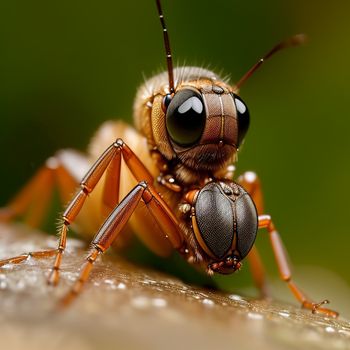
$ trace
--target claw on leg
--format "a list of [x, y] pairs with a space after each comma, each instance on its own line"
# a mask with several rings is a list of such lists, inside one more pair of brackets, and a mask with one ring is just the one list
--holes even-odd
[[311, 302], [307, 300], [302, 303], [302, 307], [310, 310], [314, 314], [322, 314], [327, 316], [328, 317], [337, 318], [339, 315], [339, 313], [333, 310], [327, 308], [323, 308], [322, 305], [328, 304], [331, 302], [330, 301], [326, 299], [318, 303]]
[[317, 309], [319, 309], [322, 305], [327, 304], [331, 303], [330, 302], [330, 301], [326, 299], [318, 303], [312, 303], [312, 313], [316, 313]]
[[274, 225], [272, 221], [270, 216], [266, 215], [259, 215], [259, 228], [266, 228], [269, 233], [270, 241], [275, 257], [280, 274], [281, 279], [285, 281], [295, 297], [301, 304], [302, 307], [311, 310], [313, 314], [318, 313], [323, 314], [329, 317], [338, 317], [338, 312], [331, 310], [327, 308], [323, 308], [322, 305], [330, 303], [327, 299], [319, 303], [315, 303], [311, 301], [293, 281], [291, 271], [287, 257], [281, 238]]

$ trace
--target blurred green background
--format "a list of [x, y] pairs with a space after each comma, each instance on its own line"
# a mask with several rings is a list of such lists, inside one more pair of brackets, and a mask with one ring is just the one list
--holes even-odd
[[[265, 193], [266, 211], [273, 216], [295, 266], [319, 266], [335, 271], [346, 281], [350, 282], [348, 255], [350, 240], [348, 220], [349, 216], [349, 181], [350, 175], [349, 148], [350, 121], [348, 115], [350, 68], [350, 26], [349, 22], [350, 2], [345, 0], [328, 2], [315, 0], [259, 1], [164, 0], [163, 4], [175, 60], [181, 64], [209, 66], [215, 70], [230, 74], [233, 82], [238, 80], [265, 52], [278, 42], [293, 34], [303, 32], [310, 37], [309, 45], [280, 52], [251, 78], [242, 89], [241, 95], [251, 110], [251, 128], [239, 157], [238, 173], [252, 169], [260, 175]], [[103, 121], [114, 118], [122, 118], [131, 122], [132, 106], [136, 88], [143, 82], [143, 75], [149, 77], [165, 68], [162, 35], [153, 0], [123, 1], [42, 1], [5, 0], [0, 3], [0, 113], [1, 205], [5, 203], [30, 177], [43, 162], [58, 149], [70, 147], [84, 150], [95, 130]], [[277, 275], [267, 238], [259, 237], [258, 244], [272, 274]]]

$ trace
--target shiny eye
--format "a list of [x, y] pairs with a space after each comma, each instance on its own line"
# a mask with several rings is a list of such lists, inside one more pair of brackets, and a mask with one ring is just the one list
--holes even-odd
[[237, 113], [238, 127], [238, 142], [237, 146], [238, 148], [241, 144], [246, 134], [249, 127], [250, 119], [249, 111], [246, 105], [245, 104], [237, 95], [233, 94], [233, 98], [235, 103]]
[[184, 89], [177, 92], [172, 99], [167, 109], [166, 116], [166, 127], [170, 137], [175, 143], [181, 146], [186, 147], [190, 146], [198, 142], [202, 135], [205, 126], [206, 118], [205, 109], [201, 95], [195, 91], [190, 89]]

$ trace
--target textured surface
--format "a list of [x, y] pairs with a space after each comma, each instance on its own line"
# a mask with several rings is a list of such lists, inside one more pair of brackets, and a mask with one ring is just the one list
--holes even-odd
[[[181, 348], [202, 349], [249, 349], [253, 348], [268, 349], [350, 349], [350, 324], [344, 320], [330, 320], [289, 305], [249, 299], [235, 294], [226, 295], [202, 289], [195, 289], [174, 278], [156, 272], [135, 267], [112, 256], [106, 257], [98, 263], [84, 292], [74, 305], [64, 313], [54, 312], [54, 307], [58, 299], [77, 276], [77, 268], [85, 255], [79, 241], [69, 240], [70, 249], [64, 257], [62, 280], [57, 289], [47, 288], [45, 278], [50, 262], [30, 260], [23, 264], [13, 267], [4, 267], [0, 269], [0, 327], [1, 347], [5, 349], [84, 349], [177, 349]], [[21, 226], [0, 226], [0, 257], [7, 257], [21, 252], [55, 245], [55, 239], [30, 231]]]
[[223, 258], [225, 254], [231, 248], [234, 234], [233, 213], [231, 203], [225, 194], [223, 194], [218, 185], [214, 183], [210, 183], [200, 191], [195, 206], [196, 218], [202, 238], [211, 252], [218, 258]]
[[242, 258], [245, 258], [248, 254], [255, 241], [257, 233], [258, 227], [258, 221], [257, 212], [254, 204], [251, 197], [247, 193], [237, 199], [236, 204], [237, 228], [238, 233], [237, 246]]

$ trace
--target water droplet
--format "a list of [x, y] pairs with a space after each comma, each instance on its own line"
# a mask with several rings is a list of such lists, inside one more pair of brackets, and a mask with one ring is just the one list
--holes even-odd
[[211, 300], [206, 298], [202, 300], [202, 303], [205, 305], [209, 306], [213, 306], [214, 304], [215, 303]]
[[261, 320], [263, 319], [263, 315], [256, 313], [249, 312], [248, 315], [249, 318], [255, 320]]
[[21, 280], [17, 282], [16, 285], [16, 290], [17, 290], [19, 291], [24, 289], [25, 287], [25, 282], [22, 280]]
[[333, 327], [329, 326], [328, 325], [325, 329], [326, 332], [333, 333], [335, 332], [335, 329]]
[[278, 313], [280, 316], [288, 318], [286, 317], [290, 317], [290, 314], [287, 312], [282, 311]]
[[167, 301], [165, 299], [159, 298], [154, 298], [152, 301], [152, 305], [156, 307], [165, 307], [167, 305]]
[[121, 290], [125, 290], [126, 289], [126, 285], [124, 283], [120, 282], [117, 286], [117, 288]]
[[75, 281], [77, 279], [78, 275], [79, 274], [72, 273], [68, 273], [67, 272], [66, 277], [69, 281]]
[[153, 280], [149, 279], [144, 279], [143, 284], [148, 284], [146, 285], [151, 284], [156, 284], [157, 282]]
[[150, 301], [147, 297], [139, 296], [132, 299], [131, 304], [135, 307], [141, 309], [143, 309], [149, 306], [150, 302]]
[[5, 280], [1, 280], [3, 281], [0, 281], [0, 289], [6, 289], [7, 287], [7, 282]]

